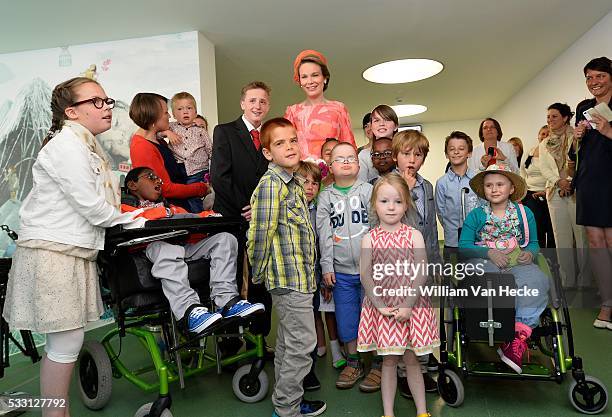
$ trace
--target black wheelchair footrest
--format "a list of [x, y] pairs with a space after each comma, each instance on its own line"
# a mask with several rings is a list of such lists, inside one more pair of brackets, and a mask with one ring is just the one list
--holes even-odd
[[[174, 347], [169, 348], [167, 352], [171, 353], [189, 346], [192, 346], [201, 339], [210, 336], [227, 336], [231, 334], [225, 333], [218, 333], [222, 330], [234, 325], [239, 324], [242, 320], [241, 316], [238, 316], [227, 319], [222, 319], [218, 321], [206, 329], [201, 334], [193, 335], [187, 331], [187, 335], [190, 336], [186, 341]], [[231, 335], [235, 334], [235, 330], [232, 330]]]

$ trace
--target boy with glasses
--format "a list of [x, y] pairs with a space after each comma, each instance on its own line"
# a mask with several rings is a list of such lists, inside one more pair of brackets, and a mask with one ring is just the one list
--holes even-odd
[[371, 156], [372, 164], [378, 175], [369, 181], [370, 184], [374, 185], [378, 178], [383, 175], [393, 171], [395, 168], [395, 163], [393, 159], [392, 146], [392, 140], [388, 138], [379, 138], [374, 141], [370, 155]]
[[348, 354], [347, 365], [337, 379], [336, 387], [340, 389], [350, 389], [364, 375], [363, 368], [357, 349], [356, 343], [361, 306], [361, 285], [359, 271], [359, 259], [361, 248], [361, 239], [369, 230], [369, 221], [368, 214], [372, 189], [372, 185], [358, 179], [359, 166], [356, 149], [350, 143], [340, 142], [332, 149], [330, 169], [334, 176], [334, 183], [323, 190], [319, 196], [316, 221], [321, 256], [320, 260], [325, 286], [333, 288], [339, 337], [344, 344]]
[[[189, 241], [184, 245], [171, 244], [164, 241], [157, 241], [147, 244], [145, 255], [153, 263], [151, 274], [161, 282], [163, 292], [169, 302], [173, 314], [192, 334], [201, 334], [221, 319], [238, 316], [245, 317], [265, 309], [262, 303], [252, 304], [240, 298], [236, 283], [236, 267], [238, 246], [236, 238], [231, 234], [223, 232], [197, 240]], [[144, 209], [142, 213], [137, 216], [152, 220], [168, 218], [207, 217], [216, 214], [210, 211], [193, 214], [178, 206], [171, 205], [163, 199], [161, 186], [162, 180], [148, 167], [133, 168], [126, 176], [125, 181], [126, 195], [122, 196], [121, 212], [127, 212]], [[217, 308], [217, 312], [211, 312], [201, 304], [198, 294], [189, 285], [187, 259], [195, 260], [205, 258], [211, 260], [210, 281], [210, 297]]]

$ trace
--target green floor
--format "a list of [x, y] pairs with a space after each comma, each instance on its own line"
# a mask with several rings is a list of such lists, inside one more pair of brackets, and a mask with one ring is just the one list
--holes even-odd
[[[527, 416], [555, 417], [581, 415], [572, 408], [568, 399], [568, 388], [571, 376], [562, 385], [546, 382], [471, 379], [466, 382], [465, 404], [456, 409], [448, 407], [436, 394], [427, 394], [428, 407], [433, 416], [457, 417], [462, 416], [478, 417]], [[172, 403], [172, 414], [177, 417], [213, 416], [236, 417], [269, 417], [273, 409], [269, 395], [264, 401], [254, 404], [243, 404], [233, 396], [231, 388], [232, 372], [224, 372], [220, 375], [210, 373], [188, 380], [186, 388], [182, 391], [178, 385], [171, 385]], [[577, 354], [583, 357], [587, 373], [597, 377], [612, 390], [612, 331], [593, 329], [591, 325], [596, 310], [572, 310]], [[330, 365], [330, 357], [325, 357], [317, 362], [317, 373], [322, 382], [322, 390], [307, 394], [307, 398], [326, 400], [328, 407], [326, 416], [350, 416], [365, 417], [379, 416], [383, 413], [380, 393], [363, 394], [356, 388], [346, 391], [338, 391], [334, 385], [337, 373]], [[73, 417], [102, 416], [132, 416], [142, 404], [154, 400], [156, 395], [143, 393], [124, 379], [114, 380], [111, 402], [102, 411], [90, 411], [83, 406], [78, 398], [76, 387], [73, 383], [71, 413]], [[34, 365], [21, 356], [13, 356], [4, 378], [0, 382], [0, 392], [17, 390], [38, 393], [38, 364]], [[396, 402], [396, 416], [414, 416], [415, 411], [413, 402], [398, 396]], [[128, 360], [142, 360], [141, 350], [129, 350], [126, 343], [123, 348], [122, 357], [127, 356]], [[86, 336], [87, 340], [99, 338], [107, 328], [102, 328], [89, 332]], [[269, 376], [273, 376], [272, 364], [265, 366]], [[37, 416], [41, 412], [28, 412], [23, 416]], [[611, 404], [603, 415], [612, 416]]]

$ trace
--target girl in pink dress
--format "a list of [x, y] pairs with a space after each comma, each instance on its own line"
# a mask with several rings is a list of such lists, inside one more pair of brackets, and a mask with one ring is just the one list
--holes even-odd
[[284, 117], [291, 121], [297, 130], [302, 159], [310, 158], [321, 159], [320, 149], [326, 138], [336, 138], [340, 141], [350, 142], [355, 147], [355, 141], [351, 126], [350, 117], [346, 107], [342, 102], [325, 99], [324, 92], [329, 84], [330, 74], [327, 64], [327, 60], [320, 52], [312, 50], [303, 50], [296, 58], [294, 62], [294, 80], [302, 89], [307, 97], [304, 101], [287, 107]]
[[406, 182], [396, 172], [382, 176], [374, 186], [371, 202], [373, 209], [371, 223], [380, 223], [363, 238], [360, 262], [361, 281], [365, 289], [365, 294], [358, 331], [358, 352], [374, 351], [383, 356], [381, 390], [385, 417], [394, 415], [393, 408], [397, 385], [397, 364], [401, 357], [406, 366], [408, 384], [414, 397], [418, 417], [430, 416], [426, 409], [424, 382], [417, 357], [431, 353], [440, 344], [436, 318], [429, 297], [421, 295], [420, 289], [426, 285], [427, 278], [425, 268], [427, 262], [423, 237], [419, 231], [401, 222], [405, 214], [414, 208]]

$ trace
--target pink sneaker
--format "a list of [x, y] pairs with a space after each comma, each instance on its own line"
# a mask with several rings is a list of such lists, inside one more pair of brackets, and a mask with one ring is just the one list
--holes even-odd
[[516, 336], [512, 342], [503, 344], [497, 351], [502, 361], [520, 375], [522, 372], [522, 359], [525, 352], [528, 348], [526, 341], [531, 334], [531, 328], [522, 323], [517, 322], [515, 325]]

